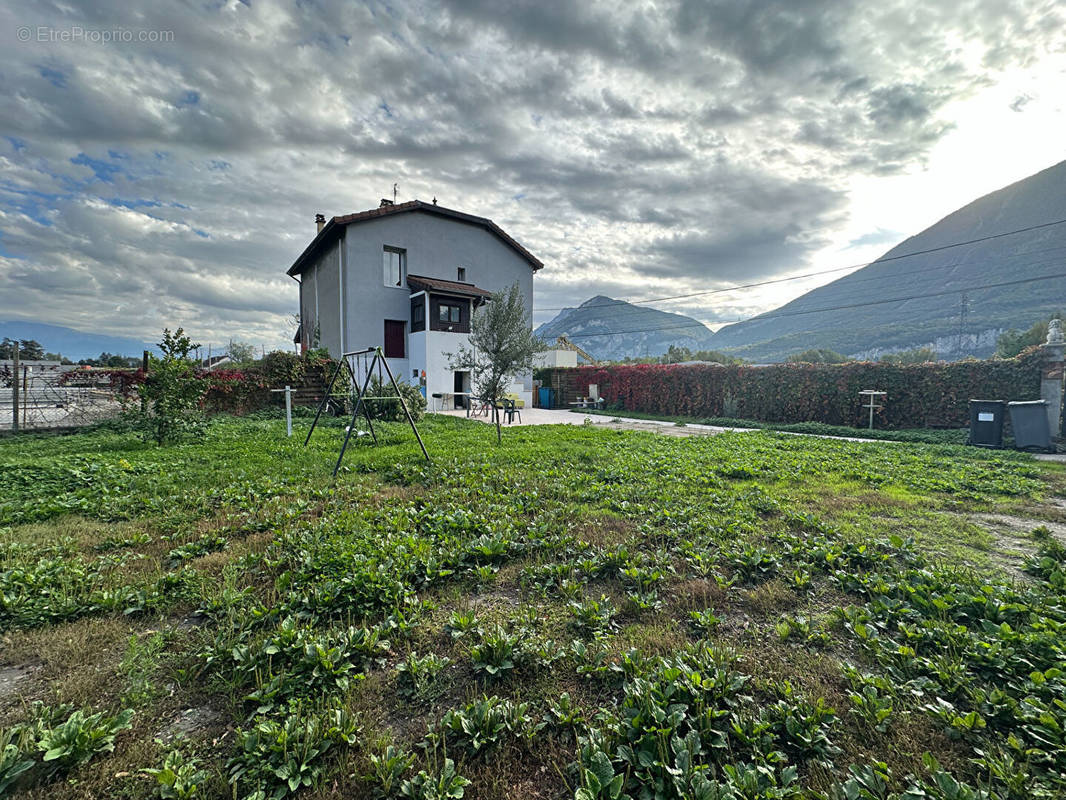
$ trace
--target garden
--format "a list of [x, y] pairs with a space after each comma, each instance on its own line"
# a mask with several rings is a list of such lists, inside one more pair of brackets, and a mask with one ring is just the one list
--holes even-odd
[[419, 424], [432, 460], [427, 464], [406, 424], [381, 422], [378, 446], [357, 438], [335, 482], [330, 478], [345, 422], [331, 419], [302, 447], [309, 420], [298, 416], [292, 440], [276, 410], [216, 417], [194, 436], [160, 447], [118, 424], [71, 434], [0, 439], [0, 796], [64, 798], [620, 798], [889, 800], [1066, 797], [1066, 471], [1028, 456], [947, 445], [856, 442], [758, 432], [679, 438], [586, 425], [507, 429], [499, 446], [489, 425], [432, 415]]

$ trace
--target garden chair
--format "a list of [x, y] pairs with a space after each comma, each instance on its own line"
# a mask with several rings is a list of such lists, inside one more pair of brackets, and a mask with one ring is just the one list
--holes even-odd
[[515, 416], [517, 416], [520, 424], [521, 422], [521, 414], [515, 400], [506, 398], [502, 400], [503, 409], [505, 413], [507, 424], [513, 424]]

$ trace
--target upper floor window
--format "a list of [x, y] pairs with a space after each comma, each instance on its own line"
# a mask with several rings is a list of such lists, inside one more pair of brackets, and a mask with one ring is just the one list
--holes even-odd
[[406, 250], [385, 246], [383, 253], [383, 267], [384, 285], [394, 287], [404, 287], [406, 280]]
[[460, 282], [466, 282], [466, 275], [467, 271], [465, 267], [460, 266], [457, 270], [457, 280]]
[[439, 305], [439, 322], [445, 322], [458, 323], [461, 319], [461, 309], [459, 305], [452, 305], [443, 303]]

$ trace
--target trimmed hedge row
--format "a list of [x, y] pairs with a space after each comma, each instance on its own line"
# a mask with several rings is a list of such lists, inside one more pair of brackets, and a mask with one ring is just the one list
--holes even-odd
[[770, 422], [820, 422], [833, 425], [864, 426], [868, 418], [858, 391], [872, 389], [888, 392], [883, 408], [874, 413], [877, 428], [962, 427], [969, 424], [969, 399], [1039, 400], [1042, 363], [1040, 348], [1034, 348], [1013, 359], [935, 363], [901, 366], [872, 362], [852, 362], [841, 364], [779, 364], [763, 366], [687, 365], [625, 365], [551, 369], [544, 383], [556, 389], [558, 404], [564, 405], [588, 393], [588, 386], [595, 383], [608, 408], [667, 415], [744, 418]]

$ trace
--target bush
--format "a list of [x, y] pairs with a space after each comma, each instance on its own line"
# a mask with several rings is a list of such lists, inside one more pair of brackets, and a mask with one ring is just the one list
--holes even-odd
[[201, 403], [204, 409], [211, 412], [222, 412], [242, 414], [263, 406], [269, 403], [269, 386], [264, 380], [260, 371], [254, 367], [242, 370], [215, 370], [205, 373], [203, 377], [205, 387]]
[[[365, 403], [371, 417], [387, 421], [406, 421], [403, 409], [397, 400], [367, 400]], [[416, 421], [420, 420], [425, 415], [426, 401], [418, 387], [404, 383], [398, 383], [399, 389], [399, 396], [403, 398], [412, 417]], [[367, 396], [373, 398], [383, 397], [387, 398], [398, 397], [397, 392], [391, 382], [380, 381], [376, 376], [372, 377], [367, 389]]]
[[307, 371], [306, 361], [297, 354], [284, 351], [272, 351], [261, 360], [260, 365], [263, 380], [270, 388], [281, 388], [286, 385], [299, 386], [303, 384]]
[[158, 345], [163, 354], [162, 358], [150, 357], [149, 373], [145, 381], [137, 386], [140, 404], [132, 407], [129, 413], [146, 440], [153, 440], [159, 445], [176, 440], [198, 428], [203, 420], [200, 404], [205, 390], [205, 381], [198, 373], [189, 355], [197, 346], [184, 333], [180, 327], [173, 333], [164, 328], [163, 340]]
[[588, 393], [589, 384], [596, 384], [609, 409], [692, 417], [732, 417], [772, 422], [812, 422], [865, 427], [866, 411], [861, 408], [860, 389], [875, 389], [888, 392], [883, 408], [875, 413], [876, 428], [963, 427], [969, 424], [968, 401], [972, 398], [1023, 400], [1038, 398], [1043, 357], [1035, 348], [1014, 359], [907, 365], [861, 362], [838, 364], [789, 363], [764, 366], [728, 365], [625, 365], [553, 369], [550, 384], [560, 390], [559, 405]]

